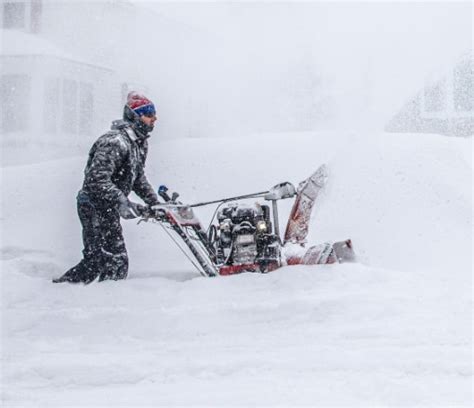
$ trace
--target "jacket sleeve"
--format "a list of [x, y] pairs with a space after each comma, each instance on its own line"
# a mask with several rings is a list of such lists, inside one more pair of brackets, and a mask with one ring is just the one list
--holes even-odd
[[156, 193], [146, 177], [144, 170], [147, 155], [148, 147], [145, 143], [142, 149], [142, 165], [136, 178], [133, 186], [133, 190], [145, 203], [149, 205], [153, 205], [158, 203], [158, 197]]
[[88, 164], [85, 171], [85, 179], [84, 183], [87, 187], [87, 190], [95, 197], [97, 201], [110, 205], [116, 205], [121, 199], [126, 198], [124, 194], [112, 181], [112, 177], [123, 161], [127, 153], [127, 149], [123, 141], [120, 140], [120, 136], [115, 137], [99, 139], [92, 149], [90, 154]]

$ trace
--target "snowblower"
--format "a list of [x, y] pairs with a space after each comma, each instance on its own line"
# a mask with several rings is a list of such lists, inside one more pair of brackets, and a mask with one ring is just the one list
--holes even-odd
[[[300, 183], [297, 190], [291, 183], [285, 182], [275, 185], [271, 190], [239, 196], [187, 205], [177, 201], [179, 194], [174, 192], [170, 197], [167, 186], [160, 186], [158, 193], [164, 202], [144, 211], [140, 221], [151, 221], [160, 224], [168, 234], [202, 275], [207, 277], [231, 275], [243, 272], [270, 272], [282, 266], [302, 264], [308, 265], [355, 261], [355, 257], [351, 240], [315, 245], [306, 249], [306, 240], [312, 209], [316, 200], [328, 177], [327, 167], [323, 165], [307, 179]], [[295, 198], [283, 238], [279, 235], [278, 200]], [[194, 213], [194, 208], [218, 203], [209, 227], [206, 231]], [[250, 205], [241, 201], [250, 199], [262, 200]]]

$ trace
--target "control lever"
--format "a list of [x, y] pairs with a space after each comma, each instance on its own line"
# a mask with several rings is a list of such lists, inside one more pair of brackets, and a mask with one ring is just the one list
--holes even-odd
[[160, 185], [159, 189], [158, 190], [158, 195], [166, 202], [172, 201], [171, 200], [171, 199], [167, 193], [168, 189], [165, 185]]

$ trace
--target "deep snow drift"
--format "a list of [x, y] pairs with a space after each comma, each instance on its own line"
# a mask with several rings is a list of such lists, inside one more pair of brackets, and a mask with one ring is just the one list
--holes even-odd
[[[75, 213], [75, 195], [81, 183], [86, 157], [2, 169], [1, 260], [1, 346], [2, 402], [5, 406], [198, 405], [341, 405], [472, 406], [472, 141], [431, 135], [293, 134], [254, 135], [243, 139], [193, 139], [161, 142], [158, 129], [152, 141], [147, 171], [151, 181], [181, 192], [182, 201], [194, 202], [264, 190], [281, 181], [300, 182], [326, 161], [331, 178], [313, 213], [310, 243], [352, 238], [360, 262], [346, 265], [286, 267], [269, 274], [248, 274], [216, 279], [202, 279], [156, 225], [123, 222], [131, 261], [129, 280], [84, 286], [54, 285], [49, 281], [79, 260], [81, 247], [79, 222]], [[280, 208], [282, 228], [292, 202], [283, 202]], [[205, 222], [212, 211], [199, 212]]]

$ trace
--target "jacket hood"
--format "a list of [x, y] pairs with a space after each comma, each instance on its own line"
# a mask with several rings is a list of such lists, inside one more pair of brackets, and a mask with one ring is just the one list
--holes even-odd
[[111, 125], [111, 130], [121, 130], [127, 127], [131, 127], [131, 123], [122, 119], [116, 119], [118, 120], [114, 120]]
[[136, 135], [138, 140], [143, 141], [149, 138], [151, 136], [148, 134], [144, 133], [138, 128], [136, 127], [134, 122], [131, 122], [127, 120], [121, 119], [117, 119], [112, 122], [111, 126], [111, 130], [123, 130], [127, 128], [129, 128], [133, 130], [133, 131]]

